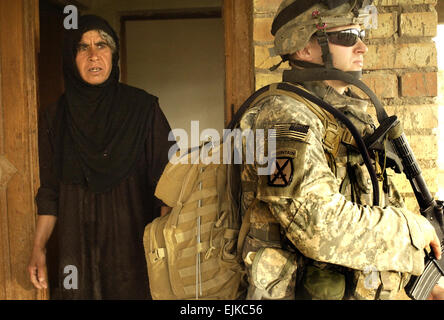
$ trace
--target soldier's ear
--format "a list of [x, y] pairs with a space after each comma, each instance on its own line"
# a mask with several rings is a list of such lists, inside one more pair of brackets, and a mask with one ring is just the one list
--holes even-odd
[[316, 39], [311, 39], [305, 46], [304, 48], [296, 52], [292, 55], [292, 58], [295, 59], [302, 61], [318, 64], [322, 64], [322, 52], [321, 48]]
[[307, 43], [307, 45], [302, 49], [295, 52], [292, 56], [293, 59], [304, 61], [309, 61], [309, 63], [312, 59], [312, 53], [313, 49], [310, 44], [311, 43]]

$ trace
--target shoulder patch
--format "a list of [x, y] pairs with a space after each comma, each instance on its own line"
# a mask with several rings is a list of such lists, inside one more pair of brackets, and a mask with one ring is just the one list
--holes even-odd
[[275, 134], [272, 134], [271, 137], [277, 140], [282, 139], [287, 139], [298, 140], [304, 142], [308, 141], [308, 134], [309, 126], [305, 125], [298, 124], [292, 123], [279, 123], [274, 125], [271, 129], [275, 129]]
[[276, 166], [274, 173], [268, 176], [268, 185], [274, 187], [284, 187], [288, 186], [291, 182], [293, 178], [293, 174], [294, 170], [292, 158], [290, 157], [277, 157], [275, 162]]

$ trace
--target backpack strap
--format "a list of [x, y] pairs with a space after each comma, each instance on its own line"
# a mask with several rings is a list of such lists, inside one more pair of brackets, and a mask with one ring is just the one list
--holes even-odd
[[304, 98], [294, 91], [292, 89], [296, 87], [309, 93], [306, 89], [299, 85], [288, 83], [277, 83], [270, 85], [269, 92], [270, 95], [286, 95], [304, 104], [320, 119], [325, 129], [323, 140], [323, 146], [325, 151], [329, 153], [335, 158], [338, 152], [341, 141], [342, 142], [353, 145], [354, 141], [353, 137], [348, 129], [341, 126], [333, 115], [314, 103]]
[[333, 115], [337, 119], [344, 124], [351, 134], [355, 140], [357, 148], [361, 154], [370, 176], [372, 182], [373, 194], [373, 204], [378, 206], [380, 201], [380, 193], [378, 179], [370, 157], [368, 149], [360, 133], [353, 123], [339, 110], [333, 106], [327, 103], [321, 99], [313, 95], [306, 90], [293, 85], [287, 85], [287, 83], [282, 83], [277, 86], [285, 86], [291, 90], [302, 96], [306, 99], [312, 102]]
[[336, 118], [329, 112], [298, 94], [296, 90], [303, 90], [308, 93], [311, 93], [302, 86], [286, 82], [281, 82], [268, 85], [258, 90], [246, 100], [236, 113], [228, 126], [231, 129], [238, 125], [242, 117], [250, 107], [254, 105], [259, 101], [269, 96], [278, 95], [286, 95], [304, 104], [320, 119], [325, 129], [323, 140], [323, 144], [324, 150], [330, 154], [331, 154], [334, 159], [337, 155], [339, 148], [341, 142], [350, 145], [357, 146], [352, 135], [348, 128], [341, 127]]
[[[227, 128], [233, 129], [238, 125], [242, 117], [248, 110], [251, 107], [261, 100], [267, 97], [277, 95], [283, 95], [288, 96], [302, 103], [310, 109], [320, 120], [325, 128], [325, 132], [322, 140], [324, 149], [328, 159], [328, 154], [334, 159], [337, 155], [339, 148], [341, 142], [350, 145], [357, 146], [351, 133], [348, 129], [341, 126], [333, 115], [316, 104], [304, 98], [295, 91], [294, 86], [309, 93], [306, 89], [299, 85], [284, 82], [282, 83], [274, 83], [261, 88], [248, 98], [236, 113]], [[250, 230], [250, 212], [248, 209], [243, 218], [238, 238], [237, 249], [237, 253], [241, 252], [246, 237]], [[248, 185], [249, 190], [254, 186]], [[244, 184], [242, 187], [244, 191]]]
[[250, 219], [250, 215], [251, 211], [247, 210], [242, 218], [241, 226], [239, 232], [237, 243], [237, 254], [241, 256], [242, 254], [244, 244], [246, 237], [248, 234], [250, 230], [250, 226], [251, 224]]

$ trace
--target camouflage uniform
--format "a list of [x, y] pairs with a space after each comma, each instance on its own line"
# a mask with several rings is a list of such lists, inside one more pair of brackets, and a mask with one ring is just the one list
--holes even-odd
[[[319, 118], [302, 103], [287, 96], [280, 95], [268, 97], [256, 103], [242, 118], [241, 129], [276, 129], [276, 156], [280, 168], [269, 176], [257, 175], [258, 164], [243, 164], [241, 173], [242, 187], [242, 209], [244, 214], [250, 210], [250, 229], [243, 248], [243, 256], [248, 272], [250, 286], [247, 299], [287, 299], [300, 298], [327, 299], [392, 299], [406, 283], [410, 274], [419, 275], [424, 267], [423, 248], [427, 245], [423, 234], [429, 226], [423, 217], [406, 210], [399, 194], [386, 175], [379, 207], [372, 206], [372, 195], [371, 180], [358, 151], [344, 144], [340, 145], [339, 153], [333, 161], [329, 161], [324, 150], [322, 140], [325, 128]], [[375, 126], [367, 112], [367, 101], [337, 93], [334, 89], [320, 82], [310, 82], [303, 85], [311, 92], [342, 111], [353, 123], [363, 136], [374, 131]], [[281, 127], [291, 127], [293, 131], [280, 130]]]

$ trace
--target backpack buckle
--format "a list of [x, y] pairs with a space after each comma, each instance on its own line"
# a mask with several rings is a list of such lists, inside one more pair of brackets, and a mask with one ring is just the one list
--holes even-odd
[[342, 135], [342, 133], [343, 129], [338, 125], [339, 124], [334, 122], [328, 121], [328, 125], [326, 126], [326, 130], [325, 135], [323, 140], [323, 144], [326, 151], [333, 155], [335, 157], [337, 154]]
[[150, 259], [151, 261], [156, 262], [163, 259], [166, 255], [165, 254], [165, 248], [159, 248], [154, 250], [149, 253]]

